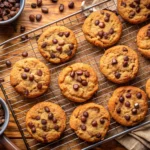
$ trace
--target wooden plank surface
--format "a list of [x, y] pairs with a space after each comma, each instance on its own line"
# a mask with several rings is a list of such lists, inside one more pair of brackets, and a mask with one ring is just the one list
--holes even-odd
[[[67, 15], [77, 11], [80, 9], [81, 4], [82, 0], [74, 0], [75, 4], [75, 8], [74, 9], [70, 9], [68, 8], [68, 4], [69, 0], [58, 0], [58, 3], [56, 4], [51, 2], [51, 0], [43, 0], [43, 6], [45, 6], [49, 8], [49, 13], [47, 14], [43, 14], [41, 12], [41, 8], [32, 9], [30, 5], [31, 5], [32, 2], [36, 3], [36, 0], [26, 0], [26, 2], [25, 7], [23, 12], [17, 21], [10, 25], [0, 26], [0, 43], [10, 38], [20, 34], [20, 27], [21, 25], [25, 25], [26, 27], [26, 31], [29, 31], [36, 28], [41, 26], [52, 21], [59, 19]], [[23, 141], [17, 127], [11, 114], [10, 115], [10, 121], [6, 131], [5, 130], [5, 134], [22, 150], [24, 150], [26, 149]], [[124, 148], [115, 141], [113, 140], [108, 143], [104, 144], [99, 148], [95, 148], [98, 150], [125, 150], [125, 148]], [[36, 22], [36, 21], [31, 23], [29, 20], [29, 16], [30, 14], [34, 14], [34, 15], [38, 14], [42, 14], [42, 19], [41, 22]], [[63, 13], [60, 13], [58, 7], [59, 9], [59, 4], [64, 4], [65, 8]], [[0, 92], [0, 96], [3, 97], [3, 95], [1, 91]], [[4, 149], [0, 144], [0, 149], [4, 150]]]

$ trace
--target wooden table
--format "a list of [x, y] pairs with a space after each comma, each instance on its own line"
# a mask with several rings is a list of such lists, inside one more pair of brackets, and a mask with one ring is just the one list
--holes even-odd
[[[26, 31], [39, 27], [49, 22], [56, 20], [74, 12], [80, 9], [81, 4], [82, 0], [74, 0], [75, 2], [75, 8], [73, 9], [68, 9], [68, 4], [69, 0], [59, 0], [57, 4], [53, 3], [49, 0], [43, 0], [43, 5], [44, 5], [49, 8], [49, 13], [47, 14], [42, 14], [43, 18], [42, 18], [41, 22], [36, 22], [36, 21], [31, 23], [29, 20], [29, 16], [31, 13], [36, 15], [37, 14], [41, 14], [41, 8], [32, 9], [30, 5], [31, 5], [32, 2], [36, 2], [36, 0], [26, 0], [26, 2], [24, 10], [19, 19], [11, 25], [7, 25], [0, 27], [0, 43], [10, 38], [20, 34], [20, 27], [21, 25], [25, 25], [26, 27]], [[5, 134], [22, 150], [24, 150], [26, 149], [24, 143], [12, 116], [10, 113], [10, 121], [6, 131], [5, 130]], [[99, 148], [95, 148], [98, 150], [126, 150], [122, 146], [115, 141], [110, 141], [108, 145], [108, 143], [104, 144]], [[60, 3], [64, 4], [65, 5], [65, 9], [63, 13], [60, 13], [58, 8]], [[0, 97], [3, 97], [3, 95], [1, 91], [0, 92]], [[0, 144], [0, 149], [1, 149], [5, 150], [4, 149]]]

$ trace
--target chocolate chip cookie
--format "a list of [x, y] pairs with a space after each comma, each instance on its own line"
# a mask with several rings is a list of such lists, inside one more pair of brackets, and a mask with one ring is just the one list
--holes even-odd
[[137, 44], [139, 52], [145, 57], [150, 58], [150, 24], [149, 24], [145, 26], [140, 29], [137, 35]]
[[136, 87], [130, 86], [123, 86], [125, 87], [121, 87], [115, 90], [112, 96], [108, 102], [108, 108], [110, 113], [115, 120], [119, 123], [125, 126], [133, 126], [139, 123], [144, 120], [144, 119], [146, 115], [148, 110], [148, 106], [147, 97], [144, 91]]
[[98, 90], [98, 80], [97, 75], [91, 66], [87, 65], [88, 64], [79, 63], [75, 63], [75, 64], [68, 66], [61, 71], [59, 75], [58, 82], [60, 88], [62, 92], [62, 94], [70, 100], [74, 101], [75, 102], [83, 102], [91, 98], [94, 93]]
[[45, 31], [43, 32], [38, 41], [38, 48], [42, 56], [47, 60], [52, 63], [62, 63], [67, 61], [72, 58], [75, 54], [77, 49], [77, 42], [74, 32], [69, 29], [63, 26], [53, 26], [55, 27], [50, 27]]
[[138, 71], [138, 65], [139, 67], [138, 60], [138, 56], [136, 52], [127, 46], [123, 45], [118, 45], [120, 46], [115, 46], [105, 51], [104, 55], [101, 57], [100, 62], [100, 71], [111, 81], [115, 83], [121, 84], [129, 81], [133, 79], [136, 75]]
[[92, 13], [85, 21], [82, 27], [82, 29], [84, 33], [86, 40], [95, 45], [103, 48], [111, 46], [115, 44], [120, 38], [122, 31], [122, 25], [119, 19], [116, 15], [116, 14], [110, 11], [106, 10], [100, 10], [102, 11], [97, 11]]
[[66, 117], [65, 113], [59, 105], [49, 102], [42, 102], [35, 105], [27, 112], [26, 119], [26, 126], [28, 131], [34, 139], [35, 139], [40, 142], [45, 143], [51, 142], [58, 139], [61, 135], [64, 130], [65, 130], [66, 124]]
[[149, 98], [150, 98], [150, 80], [149, 78], [146, 84], [146, 92]]
[[108, 111], [101, 105], [100, 105], [93, 103], [89, 103], [79, 106], [75, 109], [71, 115], [69, 123], [71, 128], [74, 130], [78, 137], [88, 142], [96, 142], [104, 139], [105, 136], [109, 128], [110, 122], [110, 117]]
[[131, 23], [134, 24], [142, 23], [143, 22], [150, 18], [150, 0], [118, 0], [118, 2], [117, 6], [118, 12], [122, 17], [122, 18]]
[[37, 97], [41, 95], [45, 92], [46, 92], [49, 86], [50, 80], [50, 72], [46, 65], [38, 60], [39, 59], [33, 58], [25, 58], [27, 59], [20, 60], [15, 63], [11, 71], [10, 76], [10, 82], [11, 84], [17, 92], [28, 98], [33, 98]]

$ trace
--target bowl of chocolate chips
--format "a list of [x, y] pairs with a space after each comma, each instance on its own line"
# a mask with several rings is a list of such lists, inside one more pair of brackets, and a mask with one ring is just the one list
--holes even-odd
[[25, 0], [0, 0], [0, 25], [3, 25], [8, 24], [12, 22], [18, 18], [22, 12], [24, 8], [25, 4]]

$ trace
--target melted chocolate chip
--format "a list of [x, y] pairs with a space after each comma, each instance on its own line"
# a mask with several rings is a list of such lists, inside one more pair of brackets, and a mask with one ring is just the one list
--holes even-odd
[[43, 125], [47, 124], [47, 120], [43, 119], [42, 118], [41, 122]]
[[39, 76], [43, 76], [41, 75], [43, 74], [41, 70], [39, 69], [37, 72], [38, 77]]
[[132, 10], [129, 14], [129, 18], [133, 18], [135, 16], [135, 12], [133, 11]]
[[134, 0], [135, 3], [140, 4], [140, 0]]
[[47, 42], [43, 42], [45, 43], [42, 43], [41, 47], [44, 48], [47, 46]]
[[141, 10], [141, 8], [139, 7], [138, 8], [137, 6], [136, 11], [138, 14]]
[[84, 124], [86, 121], [86, 117], [82, 116], [81, 119], [81, 120]]
[[45, 112], [49, 113], [50, 111], [49, 107], [45, 106], [44, 108]]
[[25, 68], [24, 69], [25, 72], [29, 72], [30, 70], [31, 69], [27, 67]]
[[97, 134], [96, 135], [97, 138], [101, 138], [101, 134], [99, 133]]
[[28, 125], [30, 129], [34, 127], [34, 124], [31, 122], [29, 122]]
[[99, 20], [95, 20], [95, 25], [98, 26], [99, 24]]
[[138, 109], [139, 108], [139, 104], [137, 103], [135, 103], [134, 106], [134, 108]]
[[78, 70], [77, 72], [76, 70], [77, 75], [82, 75], [83, 73], [83, 71], [82, 70]]
[[121, 75], [118, 71], [117, 73], [116, 71], [115, 76], [118, 80], [119, 79]]
[[34, 127], [31, 129], [32, 133], [35, 133], [36, 132], [36, 128]]
[[78, 92], [79, 86], [78, 84], [74, 84], [73, 87], [73, 88], [76, 92], [77, 90]]
[[150, 4], [149, 2], [146, 6], [147, 9], [150, 9]]
[[127, 93], [126, 96], [126, 98], [131, 98], [131, 94], [129, 93]]
[[86, 76], [84, 77], [90, 77], [90, 74], [87, 70], [84, 75]]
[[106, 25], [102, 22], [100, 22], [99, 25], [100, 28], [104, 28], [105, 26]]
[[53, 114], [51, 113], [48, 114], [48, 119], [51, 120], [53, 119]]
[[128, 55], [127, 57], [126, 55], [124, 58], [124, 61], [128, 61], [129, 59]]
[[87, 118], [89, 116], [88, 112], [84, 111], [83, 114], [83, 116]]
[[42, 127], [43, 131], [46, 131], [47, 130], [47, 126], [45, 125], [43, 126]]
[[110, 17], [110, 14], [108, 13], [105, 14], [107, 15], [105, 16]]
[[21, 74], [22, 79], [27, 79], [27, 75], [24, 73]]
[[126, 101], [125, 104], [126, 107], [130, 107], [130, 102], [128, 101]]
[[66, 32], [64, 33], [66, 37], [69, 37], [70, 33], [71, 32]]
[[128, 66], [128, 62], [126, 61], [123, 62], [123, 67], [127, 67]]
[[103, 37], [104, 33], [103, 31], [99, 31], [98, 34], [101, 38]]
[[40, 116], [36, 116], [35, 118], [36, 120], [40, 120]]
[[123, 47], [123, 51], [126, 52], [128, 51], [127, 48]]
[[28, 54], [25, 50], [22, 54], [23, 57], [27, 57], [28, 55]]
[[104, 37], [103, 35], [104, 39], [108, 39], [108, 33], [104, 32]]
[[37, 86], [38, 89], [42, 89], [42, 83], [38, 83]]
[[126, 3], [122, 1], [121, 4], [121, 6], [126, 7]]
[[74, 44], [70, 44], [69, 47], [70, 50], [74, 49]]
[[53, 117], [53, 123], [57, 123], [57, 119]]
[[30, 74], [29, 76], [29, 80], [32, 81], [34, 80], [34, 75]]
[[64, 34], [64, 32], [59, 32], [58, 34], [61, 38]]
[[56, 39], [54, 39], [52, 40], [53, 44], [57, 44], [58, 42], [58, 40]]
[[75, 72], [73, 70], [70, 74], [70, 77], [74, 78], [75, 76]]
[[116, 59], [114, 57], [112, 60], [112, 63], [110, 64], [114, 65], [118, 63]]
[[105, 17], [104, 20], [105, 22], [109, 22], [110, 17], [109, 19], [109, 17]]
[[54, 128], [57, 132], [59, 130], [59, 126], [57, 125], [55, 125]]
[[81, 77], [77, 77], [77, 81], [81, 83], [82, 81]]
[[113, 34], [114, 33], [114, 29], [112, 27], [109, 31], [110, 34]]
[[87, 86], [88, 84], [89, 83], [85, 80], [82, 80], [82, 84], [83, 86]]
[[133, 2], [128, 5], [132, 8], [135, 8], [136, 7], [134, 3]]
[[126, 115], [124, 116], [127, 121], [131, 120], [130, 119], [130, 116], [128, 115]]
[[86, 126], [83, 124], [81, 125], [80, 126], [83, 131], [87, 130], [86, 129]]
[[139, 91], [136, 95], [137, 98], [140, 99], [142, 98], [142, 95]]
[[106, 123], [105, 122], [105, 121], [102, 117], [100, 120], [101, 125], [102, 124]]
[[93, 120], [95, 121], [91, 121], [93, 122], [91, 123], [93, 127], [96, 127], [97, 125], [97, 121]]
[[116, 111], [119, 115], [121, 113], [121, 109], [119, 108], [117, 108]]
[[62, 47], [60, 46], [58, 46], [56, 47], [57, 51], [61, 52], [62, 51]]
[[50, 57], [53, 58], [55, 58], [56, 57], [54, 53], [50, 53]]
[[137, 114], [137, 109], [133, 108], [132, 110], [132, 114]]

